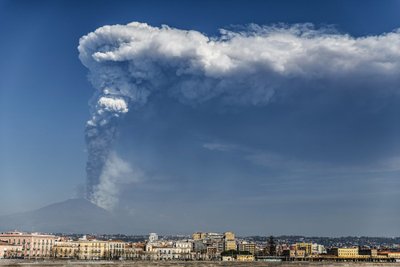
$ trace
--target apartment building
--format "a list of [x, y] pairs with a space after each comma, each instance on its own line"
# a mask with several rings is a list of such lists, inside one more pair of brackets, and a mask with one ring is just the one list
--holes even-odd
[[330, 255], [336, 256], [340, 258], [355, 258], [359, 256], [359, 248], [357, 247], [353, 247], [351, 248], [334, 248], [328, 249], [327, 253]]
[[235, 237], [235, 234], [232, 232], [225, 232], [224, 235], [224, 251], [235, 250], [237, 249]]
[[245, 251], [249, 252], [253, 255], [255, 255], [256, 251], [256, 244], [251, 242], [243, 241], [242, 241], [238, 243], [237, 249], [239, 252], [243, 252]]
[[44, 234], [36, 233], [27, 233], [15, 231], [16, 232], [12, 232], [0, 233], [0, 241], [4, 241], [11, 245], [18, 245], [22, 246], [21, 256], [25, 258], [48, 258], [52, 256], [52, 248], [57, 238], [53, 235]]
[[15, 245], [9, 244], [9, 243], [4, 241], [0, 241], [0, 259], [7, 258], [18, 258], [22, 257], [22, 245]]

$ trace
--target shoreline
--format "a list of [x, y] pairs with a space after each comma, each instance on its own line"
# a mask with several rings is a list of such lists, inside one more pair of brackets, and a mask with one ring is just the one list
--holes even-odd
[[235, 262], [213, 261], [101, 261], [57, 260], [41, 260], [7, 259], [0, 259], [0, 266], [83, 266], [101, 266], [105, 267], [110, 266], [133, 266], [142, 267], [161, 266], [159, 267], [180, 266], [207, 267], [230, 266], [234, 267], [249, 266], [270, 267], [275, 266], [283, 267], [304, 266], [322, 266], [329, 267], [342, 266], [340, 267], [349, 266], [379, 266], [384, 267], [388, 266], [395, 267], [400, 267], [400, 262], [327, 262], [281, 262], [263, 262], [259, 261], [251, 262]]

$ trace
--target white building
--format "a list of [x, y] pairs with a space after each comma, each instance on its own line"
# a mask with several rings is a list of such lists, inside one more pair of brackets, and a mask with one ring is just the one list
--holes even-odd
[[177, 248], [186, 249], [184, 250], [189, 249], [190, 251], [191, 252], [193, 244], [192, 241], [188, 240], [179, 240], [181, 241], [176, 241], [174, 245]]
[[321, 254], [326, 253], [326, 250], [324, 246], [319, 244], [313, 243], [312, 246], [312, 254]]
[[151, 243], [149, 242], [146, 246], [146, 258], [152, 260], [177, 260], [192, 259], [192, 242], [187, 240], [180, 240], [182, 241], [170, 242], [163, 242]]

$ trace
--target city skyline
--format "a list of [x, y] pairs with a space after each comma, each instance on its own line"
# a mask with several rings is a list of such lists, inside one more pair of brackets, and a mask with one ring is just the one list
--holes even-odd
[[52, 259], [57, 266], [64, 260], [82, 260], [86, 261], [101, 260], [116, 260], [126, 263], [134, 259], [135, 263], [149, 261], [208, 261], [209, 263], [217, 261], [274, 262], [294, 262], [298, 261], [315, 262], [367, 262], [394, 263], [400, 261], [399, 239], [357, 237], [333, 238], [310, 238], [298, 236], [262, 237], [264, 236], [239, 237], [233, 232], [229, 231], [219, 232], [195, 232], [190, 235], [168, 236], [160, 236], [154, 232], [147, 235], [135, 236], [129, 236], [118, 234], [107, 235], [103, 234], [92, 235], [64, 234], [49, 234], [13, 231], [0, 233], [0, 259], [14, 259], [14, 263], [33, 259], [38, 260]]
[[0, 218], [13, 213], [27, 212], [73, 198], [87, 198], [112, 216], [126, 219], [125, 232], [193, 232], [197, 230], [225, 229], [227, 224], [238, 234], [249, 235], [256, 233], [293, 234], [312, 236], [399, 236], [400, 166], [400, 19], [397, 12], [400, 2], [348, 1], [325, 1], [181, 1], [96, 1], [0, 1], [0, 24], [4, 39], [0, 44], [2, 78], [0, 83], [0, 198]]

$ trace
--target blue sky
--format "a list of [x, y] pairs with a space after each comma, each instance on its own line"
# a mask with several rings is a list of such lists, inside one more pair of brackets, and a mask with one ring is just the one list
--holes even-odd
[[[399, 178], [400, 162], [399, 117], [400, 113], [399, 80], [379, 76], [367, 84], [346, 77], [338, 82], [300, 84], [298, 89], [278, 92], [268, 104], [255, 106], [226, 105], [216, 100], [206, 101], [200, 104], [187, 104], [165, 95], [155, 95], [143, 106], [131, 108], [118, 125], [119, 133], [115, 141], [114, 148], [124, 160], [142, 170], [144, 174], [137, 181], [126, 184], [120, 190], [118, 209], [132, 214], [145, 223], [157, 219], [161, 223], [153, 225], [154, 231], [189, 232], [198, 230], [223, 231], [228, 227], [241, 234], [269, 233], [273, 234], [366, 235], [398, 235], [400, 188]], [[0, 214], [28, 210], [73, 197], [86, 182], [85, 168], [87, 155], [84, 133], [86, 123], [90, 118], [88, 102], [95, 90], [87, 78], [88, 70], [79, 59], [78, 45], [81, 37], [104, 25], [125, 24], [136, 21], [158, 27], [164, 24], [174, 28], [197, 31], [207, 36], [218, 36], [220, 27], [234, 29], [252, 23], [260, 25], [306, 23], [313, 23], [317, 28], [334, 27], [339, 34], [348, 34], [354, 37], [378, 35], [400, 28], [400, 1], [223, 1], [0, 1], [0, 56], [0, 183], [0, 203]]]

